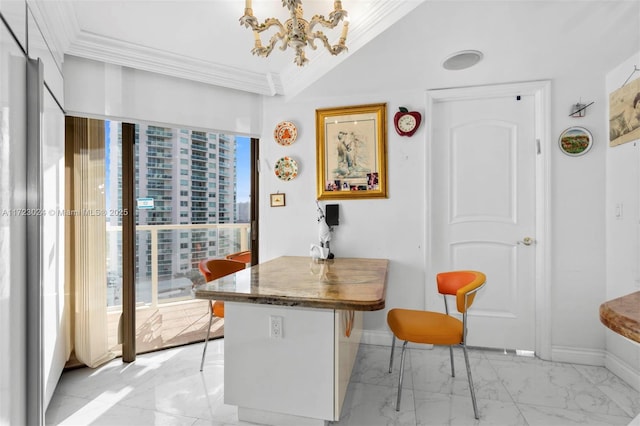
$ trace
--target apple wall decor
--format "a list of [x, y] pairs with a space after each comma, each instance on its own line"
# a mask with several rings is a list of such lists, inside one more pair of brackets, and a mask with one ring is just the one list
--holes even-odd
[[422, 117], [420, 113], [416, 111], [410, 111], [404, 107], [399, 107], [399, 111], [395, 113], [394, 118], [394, 122], [395, 128], [397, 132], [400, 136], [412, 136], [416, 132], [420, 125]]

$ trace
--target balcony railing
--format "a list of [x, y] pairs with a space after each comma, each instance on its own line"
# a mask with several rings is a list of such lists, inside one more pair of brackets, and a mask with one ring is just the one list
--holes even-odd
[[[233, 252], [250, 250], [250, 226], [247, 222], [236, 224], [196, 224], [182, 225], [174, 224], [152, 225], [136, 225], [136, 234], [138, 262], [144, 255], [145, 261], [137, 266], [140, 272], [150, 270], [150, 274], [143, 272], [136, 279], [137, 303], [155, 307], [161, 304], [187, 300], [192, 298], [190, 278], [201, 279], [198, 270], [190, 266], [186, 273], [181, 267], [183, 263], [191, 265], [206, 257], [223, 257]], [[122, 286], [121, 270], [110, 270], [108, 283], [109, 291], [108, 307], [121, 305], [120, 293]], [[115, 259], [120, 258], [121, 238], [122, 227], [106, 225], [107, 238], [115, 244], [108, 249]], [[177, 266], [170, 279], [162, 280], [159, 271], [159, 265], [167, 263], [168, 258]], [[193, 232], [201, 231], [199, 235], [191, 236], [191, 247], [180, 248], [180, 243], [185, 241], [180, 234], [189, 231]], [[172, 244], [175, 244], [176, 248], [167, 252], [167, 248], [163, 249], [168, 243], [167, 231], [174, 231]], [[185, 251], [190, 255], [185, 260], [179, 256]], [[218, 243], [212, 246], [207, 243], [212, 239]], [[116, 232], [115, 238], [110, 237]], [[113, 253], [117, 249], [118, 253]]]
[[165, 129], [147, 129], [146, 132], [147, 135], [152, 136], [172, 137], [173, 135], [174, 134], [170, 131]]

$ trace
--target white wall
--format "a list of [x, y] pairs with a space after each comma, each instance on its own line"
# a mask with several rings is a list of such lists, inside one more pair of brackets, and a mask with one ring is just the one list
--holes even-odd
[[[605, 265], [605, 238], [604, 215], [605, 183], [605, 157], [608, 134], [603, 120], [607, 99], [604, 88], [604, 75], [579, 71], [569, 66], [562, 75], [555, 76], [552, 83], [552, 116], [551, 123], [552, 147], [551, 170], [551, 265], [551, 312], [552, 356], [553, 360], [602, 364], [604, 355], [604, 330], [599, 321], [599, 305], [604, 301]], [[594, 145], [586, 155], [579, 157], [571, 157], [564, 154], [558, 149], [557, 140], [562, 131], [571, 126], [583, 126], [593, 134]], [[586, 116], [582, 118], [569, 117], [570, 107], [581, 99], [585, 103], [596, 102], [586, 110]]]
[[[536, 3], [521, 3], [506, 10], [502, 2], [465, 2], [463, 9], [448, 2], [426, 2], [413, 13], [394, 25], [294, 99], [266, 99], [261, 140], [262, 166], [271, 167], [280, 154], [295, 155], [304, 169], [296, 182], [279, 182], [269, 171], [261, 176], [261, 257], [274, 257], [281, 254], [306, 254], [307, 242], [315, 240], [313, 199], [315, 195], [315, 108], [387, 102], [391, 116], [401, 104], [424, 112], [424, 92], [431, 89], [542, 80], [551, 80], [550, 123], [550, 208], [548, 224], [550, 228], [548, 286], [550, 290], [549, 312], [552, 359], [603, 365], [605, 358], [605, 327], [599, 322], [599, 305], [606, 300], [605, 170], [608, 134], [606, 123], [608, 95], [604, 81], [607, 70], [640, 46], [637, 25], [613, 27], [617, 13], [638, 18], [632, 3], [618, 4], [614, 11], [609, 3], [564, 3], [564, 13], [532, 19], [547, 12]], [[335, 251], [364, 256], [375, 255], [392, 259], [386, 306], [422, 306], [425, 283], [430, 284], [435, 271], [425, 270], [424, 258], [429, 256], [421, 246], [424, 221], [431, 208], [424, 196], [424, 128], [410, 139], [399, 138], [389, 125], [389, 168], [390, 196], [388, 200], [350, 201], [341, 206], [343, 217], [357, 218], [358, 223], [341, 224], [336, 231]], [[577, 12], [594, 20], [600, 34], [623, 36], [598, 56], [573, 48], [575, 37], [544, 42], [544, 28], [564, 25]], [[477, 34], [477, 47], [487, 55], [479, 65], [468, 70], [452, 72], [420, 65], [440, 61], [450, 52], [471, 48], [468, 44], [468, 33]], [[558, 149], [557, 138], [569, 126], [585, 126], [594, 135], [594, 147], [582, 157], [568, 157]], [[273, 143], [272, 130], [280, 120], [294, 120], [302, 127], [300, 140], [287, 149]], [[423, 20], [438, 13], [456, 17], [463, 43], [455, 37], [438, 37], [438, 31], [445, 33], [450, 22], [445, 20], [430, 26], [422, 25]], [[387, 333], [382, 311], [365, 315], [365, 336]], [[529, 46], [540, 46], [527, 53], [539, 59], [531, 63], [509, 34], [518, 31], [531, 35]], [[266, 200], [267, 194], [279, 190], [287, 193], [287, 208], [271, 210]], [[566, 31], [580, 34], [580, 46], [594, 45], [600, 41], [592, 30], [585, 34], [571, 25]], [[571, 106], [579, 101], [592, 104], [583, 118], [570, 118]], [[373, 224], [386, 226], [374, 244], [373, 232], [360, 219], [365, 217]], [[612, 13], [607, 25], [599, 20], [607, 11]], [[491, 72], [490, 64], [500, 63], [501, 73]], [[279, 233], [289, 229], [292, 238], [278, 238]], [[497, 39], [489, 38], [489, 34], [501, 34]], [[554, 50], [543, 47], [555, 43]]]
[[[263, 126], [261, 138], [261, 205], [260, 247], [261, 261], [281, 255], [308, 255], [308, 244], [317, 241], [315, 203], [315, 108], [386, 102], [388, 109], [388, 150], [389, 198], [384, 200], [358, 200], [340, 201], [341, 224], [336, 229], [332, 246], [337, 256], [383, 257], [391, 260], [386, 308], [398, 306], [413, 308], [424, 308], [424, 287], [431, 284], [435, 271], [426, 271], [425, 260], [429, 255], [424, 249], [426, 216], [431, 208], [425, 198], [425, 125], [411, 138], [398, 137], [393, 129], [392, 116], [400, 105], [425, 112], [424, 91], [441, 87], [416, 87], [414, 91], [378, 92], [373, 82], [369, 93], [331, 96], [331, 87], [326, 87], [326, 96], [317, 95], [291, 100], [276, 98], [265, 99]], [[606, 130], [604, 119], [606, 100], [603, 75], [583, 68], [576, 75], [576, 67], [570, 65], [553, 75], [540, 75], [537, 79], [551, 79], [551, 207], [549, 224], [551, 228], [549, 277], [551, 292], [550, 308], [552, 359], [603, 365], [605, 353], [604, 329], [599, 320], [598, 307], [605, 299], [605, 233], [604, 222]], [[557, 138], [564, 129], [575, 125], [587, 127], [594, 135], [595, 143], [590, 152], [583, 157], [568, 157], [558, 149]], [[384, 310], [365, 314], [365, 340], [386, 343], [388, 335]], [[280, 182], [273, 174], [273, 164], [283, 155], [291, 155], [300, 165], [300, 176], [291, 182]], [[282, 120], [292, 120], [299, 128], [298, 140], [290, 147], [282, 147], [273, 141], [273, 128]], [[378, 58], [362, 56], [357, 67], [353, 65], [340, 75], [346, 82], [366, 76], [366, 70], [380, 65]], [[595, 101], [584, 118], [569, 118], [570, 107], [581, 99], [588, 102]], [[268, 193], [285, 192], [287, 203], [286, 208], [269, 208]], [[509, 83], [509, 69], [504, 69], [504, 83]]]
[[[607, 148], [607, 196], [606, 200], [607, 256], [607, 275], [604, 299], [609, 300], [640, 290], [640, 139], [619, 146]], [[607, 368], [628, 381], [635, 389], [640, 390], [640, 345], [606, 329]], [[606, 92], [610, 93], [620, 88], [630, 75], [635, 66], [640, 65], [640, 51], [616, 67], [606, 76]], [[616, 205], [622, 205], [622, 218], [616, 217]], [[631, 81], [640, 78], [640, 72], [633, 74]]]
[[66, 83], [65, 88], [65, 109], [69, 115], [85, 116], [105, 119], [139, 121], [217, 131], [250, 136], [259, 134], [261, 126], [261, 104], [259, 95], [209, 85], [201, 83], [71, 56], [65, 56], [64, 69]]
[[[265, 99], [264, 127], [261, 140], [261, 236], [261, 261], [284, 254], [307, 255], [309, 242], [316, 242], [315, 201], [315, 108], [380, 102], [388, 102], [388, 145], [389, 199], [341, 201], [341, 224], [336, 230], [332, 247], [338, 256], [365, 256], [389, 258], [391, 262], [386, 306], [424, 307], [424, 286], [432, 281], [433, 271], [425, 271], [424, 222], [430, 209], [425, 198], [425, 126], [412, 138], [398, 137], [393, 129], [392, 116], [401, 105], [424, 112], [424, 91], [439, 87], [425, 87], [409, 92], [384, 92], [343, 97], [330, 96], [288, 101], [277, 98]], [[551, 299], [550, 311], [552, 356], [555, 360], [604, 364], [604, 330], [599, 321], [598, 308], [605, 298], [605, 248], [604, 213], [606, 132], [604, 120], [606, 100], [603, 75], [589, 74], [588, 70], [576, 77], [570, 68], [563, 74], [552, 76], [551, 101], [551, 203], [550, 225], [552, 230], [550, 275]], [[596, 144], [586, 156], [569, 158], [559, 150], [555, 139], [566, 128], [573, 125], [585, 126], [593, 133]], [[281, 182], [272, 173], [273, 164], [282, 155], [292, 155], [301, 165], [300, 177], [290, 182]], [[281, 147], [273, 141], [273, 129], [280, 120], [291, 120], [299, 126], [298, 140], [289, 147]], [[386, 335], [385, 310], [365, 315], [365, 336]], [[570, 109], [581, 97], [583, 101], [596, 101], [584, 118], [569, 118]], [[287, 193], [287, 208], [268, 207], [267, 194], [278, 191]]]
[[[353, 256], [390, 259], [389, 288], [387, 295], [387, 306], [423, 307], [424, 298], [425, 253], [424, 249], [425, 187], [425, 125], [412, 138], [400, 137], [393, 130], [393, 116], [401, 105], [424, 112], [424, 92], [417, 91], [400, 93], [379, 93], [354, 97], [337, 97], [296, 102], [286, 102], [280, 98], [265, 98], [264, 126], [260, 142], [260, 260], [265, 261], [281, 255], [309, 255], [309, 244], [318, 242], [318, 230], [316, 210], [316, 163], [315, 108], [387, 102], [388, 151], [388, 199], [338, 200], [320, 204], [339, 204], [340, 225], [334, 228], [331, 244], [332, 251], [339, 257]], [[273, 172], [274, 163], [284, 155], [293, 157], [299, 164], [299, 176], [291, 181], [280, 181]], [[364, 328], [371, 332], [364, 339], [371, 339], [374, 334], [390, 344], [391, 334], [387, 335], [385, 315], [381, 312], [366, 314]], [[273, 131], [278, 123], [284, 120], [294, 122], [298, 129], [298, 138], [292, 145], [285, 147], [274, 142]], [[269, 193], [286, 193], [286, 207], [269, 207]]]

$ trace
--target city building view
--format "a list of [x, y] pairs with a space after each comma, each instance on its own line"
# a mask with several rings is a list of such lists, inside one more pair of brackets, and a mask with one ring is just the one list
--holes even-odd
[[[137, 304], [155, 305], [159, 302], [186, 300], [192, 298], [192, 287], [204, 280], [198, 270], [198, 263], [204, 258], [223, 257], [227, 254], [249, 249], [249, 232], [248, 183], [248, 138], [197, 130], [170, 128], [136, 123], [135, 130], [136, 194], [136, 299]], [[119, 213], [107, 217], [107, 246], [108, 259], [107, 306], [116, 307], [122, 304], [122, 219], [127, 212], [122, 209], [121, 122], [105, 121], [106, 175], [105, 193], [108, 212]], [[247, 194], [242, 201], [238, 199], [239, 170], [243, 194]]]

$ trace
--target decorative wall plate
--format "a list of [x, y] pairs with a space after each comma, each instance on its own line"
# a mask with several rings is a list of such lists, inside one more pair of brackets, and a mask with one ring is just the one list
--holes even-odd
[[281, 157], [276, 163], [274, 169], [276, 176], [282, 180], [287, 181], [291, 180], [297, 177], [298, 171], [298, 167], [296, 161], [289, 157]]
[[296, 141], [297, 135], [297, 130], [295, 125], [292, 122], [284, 121], [277, 125], [274, 131], [274, 138], [278, 144], [286, 146], [290, 145]]
[[562, 152], [570, 156], [578, 156], [586, 154], [591, 149], [593, 142], [592, 134], [585, 128], [581, 127], [571, 127], [562, 132], [559, 138], [559, 146]]

